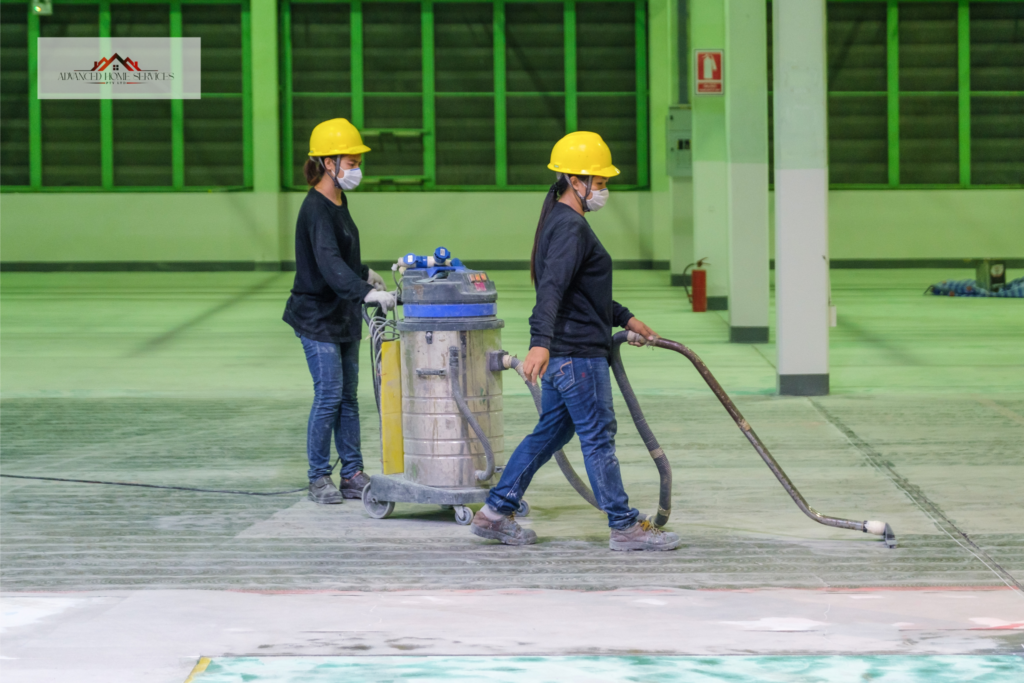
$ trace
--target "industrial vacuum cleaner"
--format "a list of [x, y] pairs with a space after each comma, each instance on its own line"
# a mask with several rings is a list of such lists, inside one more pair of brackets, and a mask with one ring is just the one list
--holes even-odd
[[[503, 350], [500, 337], [504, 322], [497, 317], [497, 290], [485, 272], [468, 268], [441, 246], [431, 256], [406, 255], [392, 267], [404, 315], [387, 318], [376, 305], [364, 307], [364, 317], [370, 329], [374, 388], [381, 423], [383, 474], [372, 476], [363, 493], [363, 505], [371, 518], [386, 519], [398, 503], [430, 504], [453, 510], [457, 524], [469, 525], [474, 514], [468, 505], [484, 503], [490, 487], [496, 482], [505, 463], [502, 384], [503, 371], [512, 369], [526, 382], [519, 359]], [[896, 537], [887, 522], [857, 521], [824, 515], [812, 509], [700, 358], [684, 344], [663, 338], [648, 342], [632, 332], [614, 333], [610, 365], [632, 418], [659, 472], [660, 490], [657, 511], [648, 518], [659, 528], [668, 522], [671, 511], [672, 473], [670, 463], [646, 420], [626, 374], [619, 351], [623, 343], [635, 341], [680, 353], [692, 363], [747, 439], [798, 507], [811, 519], [821, 524], [879, 535], [887, 547], [896, 547]], [[592, 491], [577, 474], [561, 450], [553, 456], [572, 487], [593, 506], [598, 507]], [[540, 412], [540, 386], [526, 381]], [[523, 499], [518, 515], [529, 515], [529, 504]]]

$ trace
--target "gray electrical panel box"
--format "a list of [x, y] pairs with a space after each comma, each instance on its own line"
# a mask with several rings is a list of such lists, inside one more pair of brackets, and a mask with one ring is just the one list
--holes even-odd
[[688, 105], [671, 107], [666, 122], [667, 152], [666, 156], [667, 174], [674, 177], [692, 177], [692, 151], [691, 147], [692, 131], [692, 113], [690, 107]]

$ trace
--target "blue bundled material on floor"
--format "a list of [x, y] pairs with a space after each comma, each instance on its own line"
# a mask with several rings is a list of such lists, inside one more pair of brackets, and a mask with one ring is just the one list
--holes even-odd
[[972, 279], [960, 280], [951, 280], [932, 285], [927, 289], [925, 293], [942, 296], [976, 297], [1024, 298], [1024, 276], [1007, 283], [999, 291], [991, 291], [979, 286], [976, 280]]

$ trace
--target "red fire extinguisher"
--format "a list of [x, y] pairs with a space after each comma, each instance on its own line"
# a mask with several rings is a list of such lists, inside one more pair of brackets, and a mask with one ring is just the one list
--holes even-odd
[[691, 276], [692, 293], [689, 287], [686, 288], [688, 298], [692, 305], [692, 312], [707, 312], [707, 289], [706, 270], [702, 267], [708, 262], [707, 258], [703, 258], [694, 263], [689, 265], [684, 269], [683, 278], [692, 267]]

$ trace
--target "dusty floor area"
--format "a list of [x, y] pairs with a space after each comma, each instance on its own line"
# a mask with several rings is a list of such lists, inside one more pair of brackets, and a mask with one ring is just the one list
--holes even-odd
[[[305, 670], [311, 656], [332, 658], [322, 680], [379, 662], [381, 681], [402, 673], [388, 656], [548, 656], [547, 669], [576, 666], [584, 680], [616, 680], [620, 665], [655, 680], [677, 680], [627, 659], [642, 654], [699, 681], [680, 655], [721, 656], [738, 666], [766, 666], [757, 656], [916, 655], [969, 656], [987, 681], [1020, 671], [1024, 643], [1024, 510], [1019, 487], [1024, 475], [1024, 317], [1017, 301], [922, 297], [923, 286], [960, 272], [909, 271], [835, 271], [832, 277], [840, 324], [832, 334], [832, 396], [812, 399], [774, 397], [774, 344], [729, 345], [727, 313], [690, 314], [682, 290], [666, 286], [664, 272], [616, 272], [616, 298], [661, 333], [697, 350], [814, 508], [830, 515], [890, 522], [900, 543], [891, 551], [872, 537], [817, 525], [799, 512], [687, 362], [667, 351], [627, 349], [624, 357], [633, 385], [675, 471], [672, 528], [686, 539], [679, 552], [656, 555], [610, 553], [605, 519], [574, 494], [553, 464], [540, 473], [528, 495], [540, 545], [517, 549], [484, 543], [437, 508], [401, 504], [389, 520], [371, 520], [357, 502], [324, 509], [297, 494], [266, 497], [1, 479], [0, 587], [3, 591], [2, 670], [7, 681], [183, 681], [201, 656], [214, 662], [194, 680], [320, 680]], [[4, 274], [0, 335], [2, 473], [268, 492], [301, 487], [305, 476], [305, 423], [312, 391], [300, 344], [279, 316], [290, 284], [289, 274]], [[657, 499], [657, 473], [619, 400], [619, 458], [632, 503], [652, 512]], [[525, 273], [497, 271], [504, 348], [524, 356], [532, 294]], [[531, 402], [515, 375], [505, 375], [506, 443], [511, 449], [536, 420]], [[379, 438], [365, 351], [360, 388], [366, 469], [379, 472]], [[846, 660], [846, 665], [896, 674], [906, 660]], [[814, 659], [804, 680], [830, 680]], [[577, 447], [568, 455], [583, 470]], [[277, 669], [259, 669], [272, 655]], [[961, 664], [934, 665], [948, 673]]]

